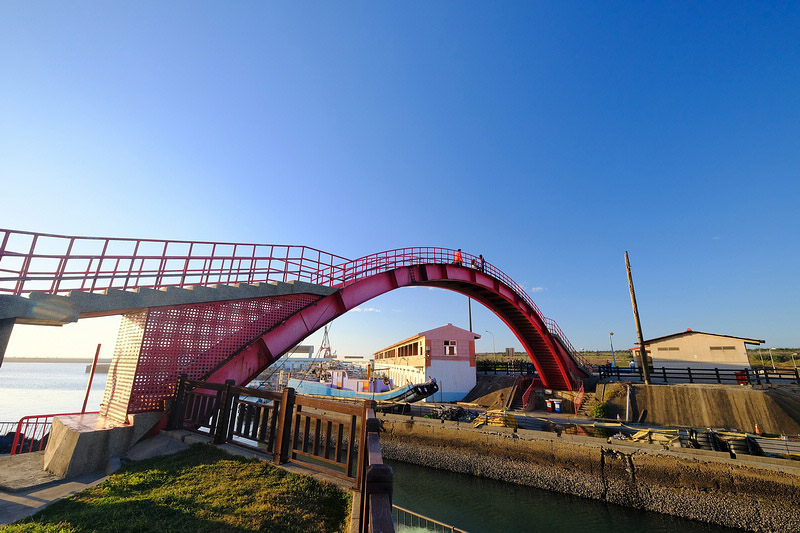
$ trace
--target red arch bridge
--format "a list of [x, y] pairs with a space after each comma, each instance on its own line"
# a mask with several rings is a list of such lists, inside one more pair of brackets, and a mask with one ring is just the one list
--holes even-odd
[[544, 317], [534, 302], [517, 283], [489, 262], [481, 269], [471, 267], [474, 256], [464, 252], [462, 264], [454, 264], [454, 250], [435, 247], [414, 247], [380, 252], [353, 260], [305, 246], [79, 237], [0, 229], [0, 363], [14, 324], [60, 325], [83, 318], [123, 314], [101, 413], [124, 423], [128, 414], [163, 409], [165, 400], [173, 395], [178, 376], [185, 373], [191, 379], [246, 384], [296, 344], [328, 322], [371, 299], [395, 289], [412, 286], [431, 286], [456, 291], [485, 304], [512, 330], [532, 360], [544, 387], [565, 390], [574, 388], [591, 372], [554, 321]]

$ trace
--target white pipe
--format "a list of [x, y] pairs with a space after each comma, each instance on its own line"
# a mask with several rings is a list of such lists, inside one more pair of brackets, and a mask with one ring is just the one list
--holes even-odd
[[630, 422], [629, 411], [630, 413], [630, 392], [631, 388], [629, 384], [627, 387], [626, 408], [626, 417], [625, 415], [626, 422]]

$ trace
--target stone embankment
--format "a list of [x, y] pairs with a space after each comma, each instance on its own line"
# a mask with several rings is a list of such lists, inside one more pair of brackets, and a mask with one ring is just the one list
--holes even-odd
[[560, 437], [549, 433], [493, 427], [474, 429], [471, 424], [386, 415], [382, 418], [385, 432], [381, 434], [381, 448], [386, 458], [555, 491], [632, 507], [753, 531], [800, 531], [800, 465], [787, 460], [763, 458], [731, 459], [716, 452], [664, 449], [661, 445], [608, 442], [601, 439], [564, 434]]
[[[727, 385], [687, 384], [666, 386], [658, 385], [649, 386], [637, 384], [631, 386], [631, 419], [636, 420], [641, 412], [648, 410], [647, 421], [654, 424], [669, 424], [703, 428], [708, 427], [734, 428], [746, 432], [754, 432], [756, 423], [764, 433], [800, 435], [800, 395], [788, 388], [765, 388], [739, 387]], [[625, 414], [625, 397], [623, 388], [609, 400], [612, 404], [611, 415]]]

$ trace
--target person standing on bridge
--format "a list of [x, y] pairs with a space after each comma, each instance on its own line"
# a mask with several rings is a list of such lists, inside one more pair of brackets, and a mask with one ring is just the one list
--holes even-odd
[[454, 256], [454, 260], [453, 264], [457, 266], [462, 266], [462, 253], [460, 248], [455, 252]]
[[479, 253], [478, 265], [480, 272], [484, 272], [485, 266], [485, 260], [481, 253], [480, 255]]

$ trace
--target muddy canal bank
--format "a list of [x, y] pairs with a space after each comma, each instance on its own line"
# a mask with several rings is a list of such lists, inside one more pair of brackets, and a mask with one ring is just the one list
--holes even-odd
[[666, 450], [655, 444], [609, 444], [601, 439], [564, 434], [560, 437], [548, 433], [502, 428], [474, 429], [471, 424], [414, 419], [396, 415], [382, 416], [385, 432], [381, 434], [381, 447], [386, 458], [550, 490], [637, 508], [754, 531], [800, 531], [800, 466], [790, 461], [765, 458], [730, 459], [716, 452]]

